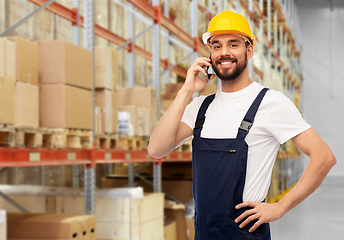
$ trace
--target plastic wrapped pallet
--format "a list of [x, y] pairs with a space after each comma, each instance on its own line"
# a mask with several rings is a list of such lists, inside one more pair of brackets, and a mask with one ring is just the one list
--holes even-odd
[[7, 229], [6, 222], [7, 224], [6, 215], [6, 211], [0, 209], [0, 240], [6, 240], [7, 238]]
[[113, 60], [113, 56], [112, 49], [109, 47], [97, 46], [95, 48], [95, 88], [105, 88], [109, 90], [113, 90], [114, 83], [113, 82]]

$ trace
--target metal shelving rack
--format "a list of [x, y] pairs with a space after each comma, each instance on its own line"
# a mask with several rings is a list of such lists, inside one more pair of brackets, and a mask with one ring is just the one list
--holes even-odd
[[[268, 44], [269, 65], [273, 62], [271, 55], [274, 56], [275, 75], [279, 66], [280, 74], [285, 81], [285, 88], [292, 92], [300, 91], [300, 83], [293, 76], [293, 69], [289, 69], [282, 59], [287, 55], [293, 58], [299, 58], [301, 43], [299, 38], [293, 38], [301, 33], [292, 19], [297, 17], [296, 10], [292, 0], [259, 0], [259, 6], [256, 0], [226, 0], [208, 1], [209, 5], [206, 7], [198, 4], [197, 0], [190, 0], [190, 10], [191, 34], [187, 33], [168, 18], [168, 0], [164, 1], [164, 12], [160, 8], [158, 0], [153, 0], [152, 4], [141, 0], [127, 0], [128, 6], [116, 0], [112, 0], [128, 10], [129, 40], [125, 39], [93, 22], [93, 0], [85, 0], [84, 17], [80, 16], [79, 7], [79, 0], [73, 0], [73, 9], [69, 9], [51, 0], [27, 0], [39, 6], [39, 10], [44, 8], [70, 21], [73, 25], [73, 43], [80, 45], [80, 27], [85, 28], [85, 48], [93, 50], [94, 46], [93, 39], [95, 34], [119, 46], [118, 49], [125, 48], [129, 53], [129, 61], [133, 61], [133, 53], [153, 62], [153, 85], [157, 89], [158, 109], [158, 120], [160, 116], [160, 77], [165, 73], [165, 83], [167, 83], [170, 71], [186, 78], [186, 71], [178, 65], [184, 58], [174, 64], [169, 64], [168, 45], [170, 41], [190, 52], [187, 56], [192, 64], [197, 55], [208, 56], [210, 52], [197, 37], [198, 10], [210, 19], [213, 15], [214, 11], [219, 12], [230, 7], [238, 11], [243, 7], [249, 17], [250, 25], [255, 24], [260, 30], [257, 41], [263, 49], [263, 40]], [[82, 149], [78, 150], [68, 149], [14, 149], [0, 148], [0, 167], [48, 166], [57, 165], [74, 165], [74, 176], [73, 187], [79, 187], [77, 183], [80, 165], [86, 165], [85, 174], [85, 198], [86, 214], [95, 214], [94, 204], [95, 178], [95, 170], [96, 164], [114, 163], [137, 163], [154, 162], [154, 191], [161, 192], [161, 162], [191, 161], [192, 157], [191, 152], [173, 152], [162, 159], [153, 159], [144, 151], [110, 150], [96, 149], [95, 144], [93, 149]], [[134, 40], [153, 27], [153, 53], [149, 52], [135, 44]], [[142, 32], [134, 36], [133, 25], [134, 16], [139, 18], [150, 26]], [[160, 26], [164, 28], [165, 42], [165, 58], [161, 60], [159, 50], [160, 42]], [[260, 76], [262, 82], [264, 78], [263, 72], [250, 62], [250, 77], [255, 73]], [[129, 87], [134, 87], [133, 64], [129, 64], [129, 77], [128, 81]], [[299, 154], [290, 155], [281, 152], [278, 156], [279, 159], [293, 159], [299, 157]], [[267, 6], [267, 34], [264, 33], [264, 17], [263, 6], [265, 2]], [[129, 183], [133, 184], [135, 172], [132, 164], [130, 164]], [[151, 19], [147, 19], [134, 10], [134, 7], [143, 12]], [[271, 41], [271, 22], [273, 26], [274, 45]], [[254, 18], [254, 14], [259, 14], [259, 22]], [[287, 40], [291, 43], [291, 47], [287, 51]], [[278, 21], [280, 25], [280, 36], [278, 36]], [[160, 66], [165, 69], [161, 74]], [[28, 17], [21, 21], [27, 21]], [[170, 33], [175, 37], [169, 37]]]

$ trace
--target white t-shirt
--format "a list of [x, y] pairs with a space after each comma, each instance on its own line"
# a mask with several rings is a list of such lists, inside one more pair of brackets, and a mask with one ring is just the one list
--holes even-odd
[[[278, 151], [280, 145], [295, 136], [310, 128], [310, 125], [305, 122], [300, 113], [290, 99], [280, 92], [273, 90], [269, 90], [264, 97], [257, 112], [253, 125], [245, 139], [249, 147], [246, 179], [243, 196], [243, 201], [249, 201], [260, 202], [264, 200], [267, 194], [270, 183], [271, 175], [273, 167]], [[254, 82], [247, 87], [239, 91], [231, 93], [226, 93], [218, 90], [214, 100], [207, 109], [205, 122], [201, 133], [201, 137], [208, 138], [236, 138], [239, 126], [249, 108], [258, 94], [265, 87], [255, 82]], [[196, 98], [187, 106], [182, 119], [191, 129], [193, 129], [199, 108], [206, 96], [201, 96]]]

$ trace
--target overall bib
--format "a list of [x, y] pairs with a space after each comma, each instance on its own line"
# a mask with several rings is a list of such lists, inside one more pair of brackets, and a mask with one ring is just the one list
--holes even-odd
[[263, 224], [252, 233], [248, 232], [255, 222], [251, 222], [242, 229], [239, 228], [239, 223], [233, 222], [237, 217], [250, 208], [235, 209], [236, 205], [243, 202], [243, 196], [246, 174], [248, 147], [245, 138], [251, 127], [256, 113], [261, 102], [268, 88], [264, 88], [258, 95], [250, 107], [242, 122], [235, 139], [210, 139], [201, 137], [201, 132], [205, 119], [205, 114], [215, 95], [209, 95], [203, 102], [198, 112], [194, 130], [194, 138], [192, 143], [193, 153], [193, 192], [195, 203], [195, 240], [214, 240], [218, 239], [229, 240], [270, 240], [270, 231], [269, 224]]

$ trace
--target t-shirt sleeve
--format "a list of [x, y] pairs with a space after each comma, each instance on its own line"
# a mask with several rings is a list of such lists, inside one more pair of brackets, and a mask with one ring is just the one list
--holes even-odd
[[194, 129], [194, 127], [198, 111], [201, 105], [205, 98], [205, 96], [201, 96], [196, 98], [189, 104], [187, 106], [182, 117], [181, 121], [185, 123], [192, 129]]
[[274, 95], [270, 104], [269, 112], [268, 117], [266, 123], [266, 127], [268, 130], [279, 142], [281, 144], [303, 132], [311, 127], [303, 118], [301, 114], [292, 101], [283, 94], [279, 92], [276, 92], [275, 97]]

